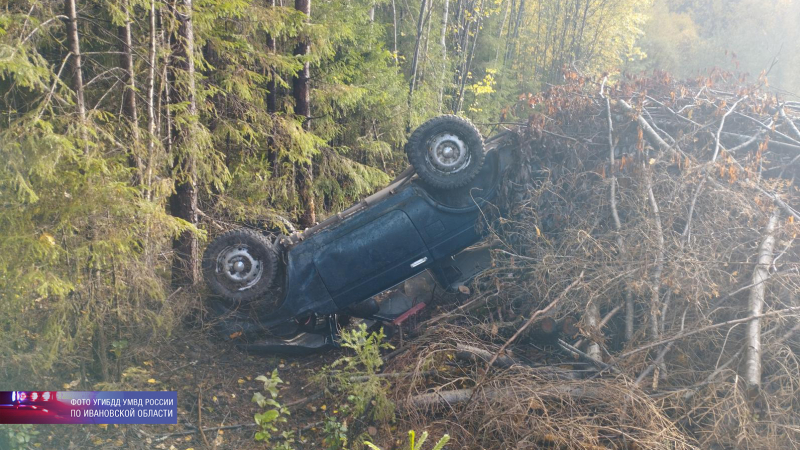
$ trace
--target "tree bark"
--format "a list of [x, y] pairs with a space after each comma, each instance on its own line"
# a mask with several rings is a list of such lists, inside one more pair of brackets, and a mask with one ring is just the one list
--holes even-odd
[[[176, 48], [176, 65], [185, 72], [186, 86], [184, 91], [177, 91], [182, 100], [188, 102], [187, 115], [192, 119], [197, 115], [195, 73], [195, 68], [193, 59], [194, 37], [192, 18], [192, 0], [181, 0], [176, 6], [175, 12], [180, 24], [178, 32], [179, 39]], [[175, 193], [170, 196], [170, 206], [172, 215], [194, 225], [198, 223], [196, 175], [196, 162], [193, 156], [184, 153], [178, 156], [173, 169], [175, 180]], [[194, 285], [199, 279], [199, 254], [197, 238], [192, 231], [183, 231], [173, 242], [172, 285], [176, 287]], [[192, 127], [196, 126], [194, 120], [190, 120], [189, 128], [179, 130], [173, 146], [177, 149], [192, 139]]]
[[[274, 69], [269, 69], [269, 78], [267, 86], [267, 112], [272, 113], [277, 112], [277, 98], [275, 74]], [[266, 41], [267, 49], [271, 54], [275, 54], [276, 50], [276, 42], [275, 38], [272, 34], [268, 33], [266, 37]], [[272, 8], [276, 8], [275, 0], [267, 0], [268, 5]]]
[[[276, 74], [274, 68], [268, 68], [268, 74], [269, 78], [267, 82], [267, 96], [266, 101], [267, 113], [273, 118], [277, 110], [277, 93]], [[271, 135], [268, 139], [268, 156], [274, 176], [277, 174], [278, 164], [277, 151], [274, 147], [274, 140]], [[267, 49], [270, 54], [275, 55], [277, 49], [276, 44], [276, 39], [272, 34], [268, 33], [266, 37], [266, 41]], [[276, 5], [275, 0], [267, 0], [267, 4], [274, 9]]]
[[772, 263], [775, 240], [775, 232], [780, 216], [780, 208], [774, 208], [764, 232], [764, 237], [759, 247], [757, 263], [753, 271], [752, 280], [755, 285], [751, 288], [748, 303], [748, 313], [753, 319], [747, 323], [746, 340], [745, 381], [752, 388], [758, 388], [760, 385], [762, 369], [761, 364], [761, 317], [765, 301], [766, 281], [769, 277], [769, 269]]
[[[469, 73], [471, 64], [473, 59], [482, 23], [483, 13], [482, 8], [483, 4], [482, 1], [478, 3], [478, 15], [471, 49], [470, 50], [465, 61], [460, 82], [460, 86], [454, 104], [453, 111], [456, 115], [461, 111], [463, 104], [463, 96]], [[468, 31], [467, 33], [467, 42], [468, 40]]]
[[512, 31], [510, 22], [509, 25], [509, 30], [507, 34], [507, 49], [503, 64], [505, 68], [507, 61], [510, 61], [516, 49], [516, 42], [518, 38], [523, 15], [525, 10], [525, 0], [520, 0], [515, 22]]
[[[617, 232], [616, 240], [620, 255], [623, 259], [626, 258], [626, 249], [621, 230], [621, 221], [619, 215], [617, 206], [616, 191], [617, 181], [615, 171], [615, 145], [613, 139], [613, 124], [609, 97], [605, 98], [608, 129], [609, 155], [609, 161], [610, 165], [609, 172], [611, 176], [610, 199], [610, 204], [616, 232]], [[625, 301], [625, 325], [624, 334], [625, 340], [629, 342], [633, 339], [635, 306], [633, 296], [627, 282], [623, 293]], [[601, 96], [606, 96], [602, 91]]]
[[421, 0], [420, 10], [419, 13], [416, 30], [417, 33], [411, 67], [411, 71], [409, 85], [408, 103], [409, 111], [409, 128], [410, 126], [410, 120], [412, 113], [411, 109], [413, 96], [416, 87], [417, 73], [419, 60], [419, 56], [427, 6], [427, 0]]
[[136, 89], [133, 54], [132, 49], [131, 23], [129, 10], [129, 6], [126, 2], [123, 6], [125, 9], [125, 25], [118, 27], [118, 32], [119, 40], [121, 44], [120, 65], [124, 72], [124, 78], [125, 86], [123, 96], [123, 111], [128, 120], [131, 130], [131, 137], [133, 141], [129, 149], [128, 158], [129, 166], [136, 171], [133, 181], [133, 185], [140, 185], [144, 179], [144, 169], [141, 157], [137, 153], [138, 146], [140, 141], [140, 135], [138, 125], [138, 114], [136, 102]]
[[494, 66], [498, 67], [499, 63], [499, 59], [500, 51], [502, 46], [498, 43], [501, 41], [506, 22], [509, 21], [509, 31], [510, 33], [511, 24], [508, 18], [511, 10], [513, 9], [512, 5], [513, 1], [509, 0], [505, 0], [506, 5], [503, 17], [498, 28], [497, 40], [498, 44], [496, 46], [495, 51], [495, 59]]
[[662, 223], [658, 204], [655, 198], [650, 177], [652, 175], [647, 175], [647, 181], [648, 197], [653, 213], [656, 230], [656, 238], [658, 246], [658, 251], [652, 276], [651, 289], [650, 314], [650, 326], [649, 330], [651, 339], [656, 340], [660, 339], [660, 329], [658, 324], [660, 308], [660, 288], [663, 269], [664, 253], [664, 248], [665, 244], [664, 239]]
[[72, 55], [71, 61], [72, 71], [72, 87], [75, 93], [77, 110], [81, 127], [81, 136], [84, 141], [84, 153], [88, 153], [88, 147], [86, 129], [86, 111], [84, 95], [84, 87], [82, 75], [82, 62], [77, 25], [77, 13], [75, 0], [66, 0], [65, 5], [67, 20], [67, 42], [69, 50]]
[[148, 90], [147, 94], [148, 102], [147, 108], [148, 122], [148, 143], [147, 160], [145, 166], [145, 178], [144, 182], [147, 190], [147, 196], [148, 200], [152, 199], [152, 178], [154, 159], [156, 135], [155, 85], [156, 69], [156, 13], [155, 0], [150, 0], [149, 23], [150, 28], [149, 31], [148, 72]]
[[[586, 312], [586, 324], [594, 331], [600, 334], [601, 330], [599, 325], [600, 319], [599, 309], [596, 302], [592, 301], [587, 305]], [[602, 361], [602, 354], [598, 343], [589, 341], [590, 343], [587, 349], [587, 354], [591, 357], [599, 361]]]
[[438, 110], [441, 115], [442, 110], [447, 68], [447, 57], [446, 36], [449, 11], [449, 0], [444, 0], [441, 31], [440, 44], [442, 52], [442, 70], [440, 78], [439, 101]]
[[425, 21], [427, 25], [426, 31], [424, 35], [425, 45], [424, 51], [421, 55], [421, 60], [419, 64], [418, 75], [418, 83], [423, 83], [425, 78], [425, 72], [427, 64], [429, 46], [430, 42], [430, 34], [433, 21], [431, 19], [433, 8], [433, 0], [431, 0], [429, 4], [427, 9]]
[[[301, 227], [306, 228], [313, 226], [316, 221], [315, 206], [312, 188], [313, 184], [313, 170], [312, 163], [310, 162], [297, 168], [297, 179], [303, 211], [300, 220]], [[305, 62], [301, 70], [297, 72], [293, 78], [293, 91], [295, 103], [293, 113], [303, 119], [303, 128], [307, 130], [309, 126], [310, 112], [310, 64]], [[295, 9], [305, 14], [307, 21], [310, 17], [311, 0], [295, 0]], [[310, 48], [309, 42], [305, 39], [296, 46], [294, 54], [300, 57], [307, 55]]]
[[396, 5], [395, 0], [392, 0], [392, 8], [393, 30], [393, 57], [396, 68], [399, 64], [398, 57], [397, 32], [397, 18]]

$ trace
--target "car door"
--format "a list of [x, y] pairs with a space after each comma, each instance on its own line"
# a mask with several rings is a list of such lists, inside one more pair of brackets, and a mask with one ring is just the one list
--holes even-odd
[[365, 299], [390, 287], [423, 270], [431, 261], [430, 255], [419, 233], [407, 214], [403, 210], [395, 209], [377, 218], [350, 231], [319, 249], [313, 260], [323, 281], [337, 305], [344, 307], [354, 302]]

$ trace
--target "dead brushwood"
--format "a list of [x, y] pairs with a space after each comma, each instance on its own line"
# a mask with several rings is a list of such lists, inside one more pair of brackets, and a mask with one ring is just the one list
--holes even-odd
[[[800, 192], [794, 183], [800, 171], [800, 108], [754, 86], [730, 84], [736, 77], [718, 71], [709, 77], [680, 83], [662, 72], [613, 84], [575, 76], [539, 95], [526, 96], [516, 113], [530, 116], [517, 130], [518, 160], [506, 174], [498, 206], [509, 213], [488, 225], [495, 244], [492, 267], [476, 280], [473, 297], [455, 315], [430, 321], [424, 341], [391, 362], [395, 369], [419, 373], [436, 368], [436, 377], [412, 376], [396, 387], [396, 399], [410, 423], [444, 430], [468, 448], [681, 448], [800, 449], [800, 419], [796, 400], [800, 391], [800, 250], [795, 243], [800, 221]], [[579, 316], [580, 337], [564, 336], [541, 344], [520, 336], [539, 319], [534, 314], [555, 301], [553, 321]], [[537, 375], [527, 366], [548, 362], [578, 369], [574, 355], [597, 366], [604, 378], [553, 381]], [[470, 360], [454, 358], [458, 344], [480, 349]], [[487, 364], [486, 355], [508, 356], [526, 364]], [[586, 392], [601, 392], [602, 404]], [[493, 311], [502, 311], [505, 322], [498, 322]]]

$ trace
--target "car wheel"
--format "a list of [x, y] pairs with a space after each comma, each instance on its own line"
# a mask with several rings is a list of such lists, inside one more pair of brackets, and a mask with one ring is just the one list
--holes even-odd
[[267, 297], [273, 287], [278, 276], [278, 252], [267, 237], [256, 231], [248, 229], [238, 229], [223, 234], [214, 239], [204, 252], [202, 264], [204, 279], [211, 290], [216, 294], [231, 302], [242, 302]]
[[406, 151], [409, 161], [424, 182], [432, 187], [444, 189], [452, 189], [464, 186], [474, 179], [481, 169], [485, 158], [483, 141], [479, 132], [472, 123], [466, 119], [452, 115], [444, 115], [429, 120], [421, 125], [412, 133], [406, 146]]

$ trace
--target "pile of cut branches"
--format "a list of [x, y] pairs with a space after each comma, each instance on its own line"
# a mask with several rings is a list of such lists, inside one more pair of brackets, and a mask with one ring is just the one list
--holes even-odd
[[[567, 84], [521, 98], [518, 109], [530, 119], [507, 134], [508, 143], [519, 149], [519, 162], [507, 176], [500, 207], [511, 212], [489, 226], [496, 242], [493, 267], [475, 283], [475, 293], [467, 306], [445, 319], [451, 326], [428, 329], [429, 345], [391, 361], [392, 366], [428, 373], [436, 367], [436, 376], [412, 377], [397, 388], [398, 401], [415, 421], [447, 430], [460, 443], [478, 448], [700, 448], [787, 449], [800, 447], [800, 360], [800, 309], [797, 235], [800, 203], [795, 177], [800, 167], [800, 103], [786, 102], [764, 90], [764, 79], [750, 86], [726, 72], [683, 83], [663, 73], [613, 84], [567, 73]], [[578, 335], [563, 334], [542, 339], [542, 320], [559, 323], [578, 318]], [[572, 368], [565, 373], [535, 367], [542, 359]], [[468, 361], [457, 357], [466, 344], [478, 352]]]

